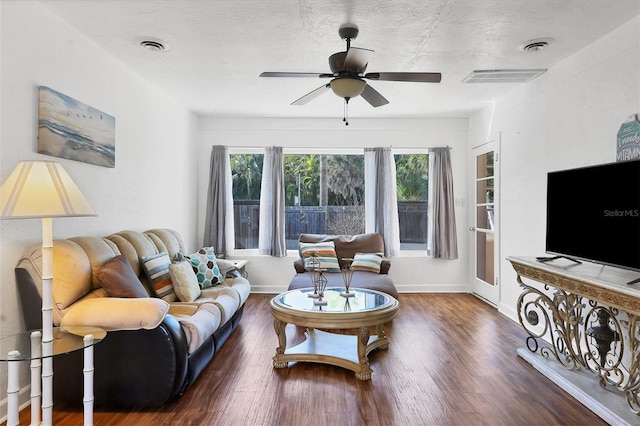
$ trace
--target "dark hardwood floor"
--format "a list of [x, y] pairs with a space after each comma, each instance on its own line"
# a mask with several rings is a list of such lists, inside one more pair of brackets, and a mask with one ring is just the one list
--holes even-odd
[[[272, 360], [277, 344], [268, 303], [272, 295], [252, 294], [247, 302], [241, 324], [217, 354], [213, 361], [183, 396], [161, 407], [124, 411], [103, 411], [97, 408], [94, 419], [95, 425], [389, 425], [600, 425], [605, 424], [594, 414], [519, 358], [515, 349], [524, 346], [525, 335], [519, 326], [473, 296], [466, 294], [402, 294], [399, 299], [401, 304], [398, 316], [387, 330], [391, 341], [389, 349], [372, 353], [370, 359], [374, 373], [371, 381], [358, 381], [352, 371], [321, 364], [299, 363], [286, 369], [273, 369]], [[65, 412], [58, 409], [54, 412], [54, 425], [82, 425], [82, 412]], [[21, 424], [29, 424], [29, 409], [21, 413]]]

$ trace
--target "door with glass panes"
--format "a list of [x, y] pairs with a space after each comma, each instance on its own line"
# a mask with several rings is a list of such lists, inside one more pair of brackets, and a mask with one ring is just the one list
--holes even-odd
[[498, 216], [499, 179], [498, 154], [499, 141], [497, 137], [491, 139], [486, 143], [473, 149], [474, 167], [474, 179], [473, 186], [475, 194], [473, 199], [474, 207], [474, 223], [470, 229], [473, 233], [474, 262], [472, 282], [473, 292], [495, 306], [499, 303], [499, 272]]

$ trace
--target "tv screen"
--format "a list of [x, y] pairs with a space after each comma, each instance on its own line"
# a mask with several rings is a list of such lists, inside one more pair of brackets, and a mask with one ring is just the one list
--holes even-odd
[[640, 160], [635, 160], [567, 170], [550, 172], [547, 181], [547, 210], [546, 251], [551, 254], [640, 271]]

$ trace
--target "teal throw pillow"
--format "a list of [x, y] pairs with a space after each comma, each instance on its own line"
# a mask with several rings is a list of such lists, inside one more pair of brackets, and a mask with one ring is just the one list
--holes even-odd
[[201, 289], [206, 288], [220, 284], [224, 281], [224, 277], [217, 264], [215, 253], [212, 247], [203, 247], [198, 252], [183, 256], [190, 262], [198, 280], [198, 283]]

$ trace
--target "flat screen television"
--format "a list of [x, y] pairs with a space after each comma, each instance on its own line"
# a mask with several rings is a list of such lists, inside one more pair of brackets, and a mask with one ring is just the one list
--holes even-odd
[[640, 160], [634, 160], [580, 168], [549, 172], [547, 178], [546, 252], [553, 255], [565, 257], [575, 260], [583, 260], [632, 270], [640, 272]]

